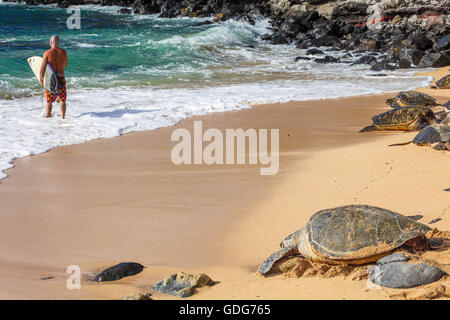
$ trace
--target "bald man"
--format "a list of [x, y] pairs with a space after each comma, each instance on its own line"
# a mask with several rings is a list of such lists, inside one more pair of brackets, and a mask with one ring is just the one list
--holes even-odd
[[67, 99], [66, 85], [64, 73], [64, 68], [66, 68], [68, 62], [67, 55], [66, 51], [58, 47], [60, 42], [60, 38], [56, 35], [55, 35], [50, 38], [50, 44], [51, 48], [44, 53], [43, 58], [43, 62], [41, 66], [40, 73], [40, 78], [41, 86], [44, 86], [44, 77], [47, 64], [50, 64], [52, 68], [56, 74], [58, 82], [57, 92], [53, 93], [46, 90], [47, 107], [46, 110], [46, 118], [51, 117], [52, 107], [52, 103], [58, 99], [60, 103], [61, 116], [64, 120], [66, 112], [66, 97]]

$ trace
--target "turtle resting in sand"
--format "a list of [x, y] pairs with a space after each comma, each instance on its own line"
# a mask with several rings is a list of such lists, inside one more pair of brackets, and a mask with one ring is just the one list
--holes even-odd
[[372, 117], [373, 124], [359, 131], [362, 132], [392, 130], [410, 131], [424, 128], [428, 125], [437, 123], [437, 120], [432, 110], [427, 107], [412, 106], [408, 107], [399, 107]]
[[411, 143], [421, 146], [430, 146], [437, 150], [450, 150], [450, 116], [448, 116], [439, 124], [430, 125], [426, 127], [411, 141], [403, 143], [393, 144], [389, 146], [398, 146], [407, 145]]
[[335, 265], [360, 265], [376, 261], [389, 254], [396, 249], [404, 245], [419, 250], [427, 250], [427, 242], [425, 234], [432, 229], [425, 225], [392, 211], [376, 207], [364, 205], [348, 205], [319, 211], [312, 216], [304, 227], [284, 239], [280, 245], [282, 249], [269, 256], [259, 267], [258, 273], [263, 275], [268, 274], [277, 262], [292, 255], [299, 254], [305, 258], [312, 261]]
[[430, 146], [437, 150], [450, 150], [450, 127], [448, 124], [448, 117], [440, 124], [430, 125], [425, 128], [414, 138], [412, 142], [417, 145], [422, 146], [426, 146], [424, 145]]
[[396, 97], [386, 100], [386, 104], [394, 108], [398, 107], [415, 106], [432, 106], [439, 105], [436, 103], [436, 99], [424, 93], [416, 91], [401, 91]]
[[437, 88], [442, 89], [450, 89], [450, 73], [439, 80], [435, 83]]

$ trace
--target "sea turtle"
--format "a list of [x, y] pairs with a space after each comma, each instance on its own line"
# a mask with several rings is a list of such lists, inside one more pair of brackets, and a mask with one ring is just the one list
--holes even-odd
[[436, 81], [436, 87], [440, 89], [450, 89], [450, 74], [449, 74], [440, 79], [441, 80]]
[[396, 97], [386, 100], [386, 104], [394, 108], [398, 107], [415, 106], [433, 106], [437, 105], [436, 99], [424, 93], [416, 91], [403, 91], [398, 93]]
[[268, 273], [277, 261], [295, 254], [299, 254], [309, 260], [331, 264], [360, 265], [376, 261], [389, 254], [394, 250], [404, 245], [423, 250], [428, 246], [424, 234], [431, 230], [425, 225], [389, 210], [366, 205], [348, 205], [319, 211], [312, 216], [304, 227], [284, 239], [280, 245], [282, 249], [274, 253], [265, 260], [259, 268], [258, 273], [263, 275]]
[[448, 124], [448, 117], [440, 124], [436, 124], [428, 126], [421, 131], [412, 141], [414, 144], [422, 146], [427, 145], [432, 147], [437, 150], [450, 150], [450, 127]]
[[373, 124], [361, 130], [360, 132], [392, 130], [399, 130], [408, 131], [421, 129], [428, 125], [436, 123], [438, 122], [432, 110], [429, 107], [413, 106], [407, 107], [398, 107], [391, 110], [375, 116], [372, 118]]
[[411, 143], [421, 146], [430, 146], [437, 150], [450, 150], [450, 115], [446, 115], [448, 116], [440, 122], [442, 123], [430, 125], [421, 130], [412, 141], [402, 143], [398, 143], [389, 145], [390, 146], [400, 146], [407, 145]]

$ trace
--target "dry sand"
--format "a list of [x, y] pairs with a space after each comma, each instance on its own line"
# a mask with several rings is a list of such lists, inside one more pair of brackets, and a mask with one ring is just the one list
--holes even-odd
[[[422, 214], [424, 224], [439, 216], [442, 220], [431, 226], [450, 231], [450, 193], [443, 190], [450, 187], [450, 153], [412, 145], [391, 148], [387, 145], [411, 140], [416, 133], [357, 133], [359, 129], [369, 124], [371, 116], [388, 109], [383, 101], [392, 94], [255, 106], [251, 109], [209, 115], [185, 120], [174, 127], [129, 134], [116, 138], [57, 148], [45, 154], [16, 160], [14, 168], [7, 171], [9, 177], [0, 183], [1, 224], [0, 229], [0, 299], [123, 299], [129, 292], [150, 291], [155, 299], [173, 299], [154, 292], [149, 287], [172, 272], [204, 272], [220, 283], [212, 287], [200, 289], [194, 299], [355, 299], [424, 298], [424, 291], [436, 292], [435, 284], [411, 290], [371, 289], [365, 280], [356, 281], [343, 277], [326, 278], [315, 277], [288, 279], [278, 276], [263, 278], [255, 274], [258, 264], [277, 248], [280, 240], [303, 225], [312, 214], [320, 209], [355, 203], [380, 206], [407, 215]], [[276, 176], [260, 176], [258, 166], [243, 165], [223, 166], [191, 165], [175, 166], [170, 160], [170, 150], [176, 144], [169, 139], [174, 128], [187, 128], [192, 132], [193, 120], [203, 120], [203, 128], [280, 128], [280, 170]], [[136, 261], [148, 267], [141, 274], [111, 283], [98, 284], [87, 281], [90, 273], [123, 261]], [[80, 265], [83, 275], [82, 290], [67, 290], [65, 269], [70, 265]], [[437, 258], [443, 264], [450, 265], [450, 251], [431, 252], [429, 258]], [[450, 98], [449, 90], [426, 90], [443, 103]], [[446, 278], [437, 284], [450, 288], [450, 281]], [[443, 68], [431, 75], [448, 73]], [[39, 279], [48, 276], [56, 277], [48, 280]]]

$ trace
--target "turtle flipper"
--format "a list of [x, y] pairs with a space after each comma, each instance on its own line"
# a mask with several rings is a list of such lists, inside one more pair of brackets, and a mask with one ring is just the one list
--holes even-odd
[[375, 125], [371, 125], [369, 126], [368, 126], [359, 131], [360, 132], [367, 132], [376, 131], [378, 130], [376, 126]]
[[261, 275], [265, 275], [271, 271], [275, 263], [279, 261], [285, 257], [287, 257], [297, 253], [298, 255], [298, 250], [296, 246], [291, 246], [283, 248], [282, 249], [272, 254], [262, 263], [258, 269], [257, 273]]
[[412, 141], [408, 141], [410, 142], [406, 142], [393, 144], [388, 145], [388, 147], [397, 146], [401, 146], [408, 145], [412, 143]]

